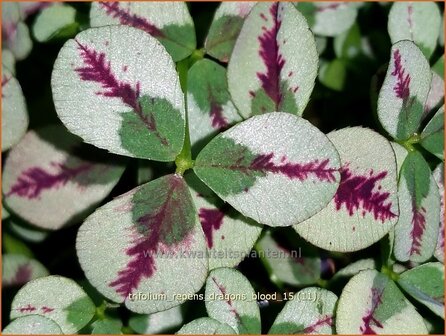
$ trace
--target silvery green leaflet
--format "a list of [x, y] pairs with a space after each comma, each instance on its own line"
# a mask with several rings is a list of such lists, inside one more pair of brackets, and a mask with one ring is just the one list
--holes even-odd
[[[435, 3], [397, 3], [385, 6], [388, 34], [384, 62], [372, 36], [365, 33], [361, 20], [376, 4], [329, 2], [307, 3], [271, 2], [224, 2], [211, 14], [206, 32], [191, 5], [181, 2], [96, 2], [86, 5], [89, 13], [81, 13], [77, 4], [8, 4], [3, 7], [4, 49], [2, 53], [2, 148], [4, 152], [2, 216], [8, 222], [4, 237], [3, 287], [20, 287], [11, 304], [10, 321], [3, 333], [100, 333], [257, 334], [346, 334], [424, 333], [435, 331], [444, 316], [444, 63], [439, 46], [443, 45], [440, 7]], [[317, 102], [348, 89], [357, 59], [365, 59], [378, 69], [371, 93], [376, 122], [339, 127], [325, 125]], [[33, 40], [40, 45], [63, 41], [52, 68], [50, 84], [56, 119], [51, 126], [32, 118], [33, 105], [27, 105], [28, 86], [20, 86], [20, 61], [30, 54]], [[57, 275], [21, 240], [34, 244], [46, 243], [54, 230], [69, 230], [79, 222], [75, 243], [76, 257], [87, 281]], [[187, 314], [198, 301], [203, 301], [200, 314]], [[254, 273], [244, 266], [250, 262], [258, 262]], [[29, 30], [26, 17], [37, 12]], [[336, 105], [328, 119], [336, 119]], [[127, 309], [128, 320], [118, 315]]]

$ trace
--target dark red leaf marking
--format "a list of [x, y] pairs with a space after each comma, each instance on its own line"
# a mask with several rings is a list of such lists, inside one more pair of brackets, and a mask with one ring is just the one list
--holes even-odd
[[226, 294], [226, 289], [223, 285], [218, 283], [216, 278], [212, 276], [212, 280], [219, 290], [224, 297], [226, 298], [225, 301], [229, 306], [230, 307], [230, 311], [237, 319], [240, 323], [241, 324], [243, 324], [241, 320], [241, 318], [239, 314], [233, 305], [233, 303], [229, 295]]
[[303, 330], [303, 333], [307, 334], [308, 333], [312, 333], [317, 331], [319, 327], [323, 326], [324, 324], [328, 326], [332, 326], [333, 324], [332, 316], [331, 315], [327, 315], [325, 316]]
[[9, 78], [6, 76], [4, 76], [3, 75], [1, 84], [2, 88], [2, 97], [6, 97], [5, 96], [3, 92], [3, 87], [11, 80], [12, 76], [9, 77]]
[[[387, 172], [383, 171], [375, 175], [372, 170], [368, 176], [358, 175], [354, 175], [347, 166], [341, 167], [341, 180], [340, 185], [335, 195], [334, 200], [336, 206], [336, 210], [341, 210], [343, 203], [350, 216], [354, 216], [352, 215], [361, 208], [363, 209], [362, 214], [364, 218], [366, 212], [373, 213], [375, 220], [380, 220], [383, 222], [396, 216], [391, 210], [392, 203], [390, 202], [386, 203], [391, 193], [385, 192], [381, 192], [379, 186], [376, 184], [387, 176]], [[376, 187], [379, 191], [373, 191]]]
[[412, 228], [411, 235], [412, 243], [410, 251], [410, 255], [416, 254], [420, 255], [421, 251], [422, 236], [425, 230], [426, 226], [426, 219], [425, 221], [426, 209], [422, 207], [418, 209], [415, 200], [412, 205]]
[[27, 263], [19, 266], [13, 278], [12, 278], [8, 281], [4, 281], [3, 283], [5, 286], [20, 285], [24, 284], [31, 280], [32, 270], [31, 266]]
[[394, 70], [391, 74], [392, 76], [396, 76], [397, 80], [396, 84], [393, 89], [399, 99], [400, 98], [406, 100], [410, 95], [409, 85], [411, 80], [410, 75], [405, 73], [405, 69], [403, 68], [401, 56], [400, 52], [398, 49], [393, 52], [394, 60]]
[[199, 218], [204, 232], [208, 247], [212, 249], [213, 243], [213, 231], [219, 230], [223, 222], [224, 214], [225, 213], [216, 208], [212, 209], [204, 208], [199, 208]]
[[7, 21], [2, 23], [2, 38], [5, 42], [6, 41], [11, 44], [15, 42], [14, 40], [16, 37], [17, 27], [17, 23], [12, 21]]
[[382, 302], [382, 298], [383, 292], [385, 290], [380, 290], [376, 288], [372, 288], [372, 306], [370, 310], [368, 312], [362, 319], [364, 324], [360, 327], [360, 331], [364, 334], [376, 334], [376, 333], [372, 328], [372, 322], [374, 327], [375, 326], [379, 328], [383, 328], [383, 326], [381, 322], [377, 320], [374, 316], [374, 314], [377, 308]]
[[41, 307], [42, 313], [47, 314], [45, 313], [49, 313], [55, 310], [53, 309], [55, 308], [52, 308], [45, 306], [43, 306]]
[[130, 9], [124, 10], [126, 9], [121, 8], [119, 2], [100, 2], [100, 6], [105, 10], [107, 15], [111, 16], [118, 19], [122, 25], [126, 25], [134, 27], [142, 30], [154, 37], [163, 37], [164, 33], [158, 28], [147, 20], [147, 19], [136, 14], [131, 14]]
[[118, 80], [112, 71], [110, 61], [107, 61], [105, 57], [105, 53], [98, 53], [96, 50], [90, 49], [76, 40], [82, 58], [86, 66], [74, 69], [83, 81], [92, 81], [100, 84], [104, 91], [95, 93], [106, 97], [119, 98], [122, 102], [131, 107], [150, 132], [153, 132], [163, 145], [168, 145], [167, 139], [161, 135], [157, 129], [156, 122], [152, 113], [146, 116], [143, 112], [139, 102], [140, 94], [140, 84], [138, 81], [134, 88], [128, 83]]
[[225, 128], [229, 125], [226, 119], [223, 114], [223, 110], [221, 105], [212, 100], [211, 101], [210, 108], [211, 124], [214, 129], [216, 129], [220, 130]]
[[272, 27], [268, 30], [264, 27], [262, 27], [263, 31], [262, 35], [258, 37], [260, 44], [259, 54], [263, 61], [266, 67], [266, 73], [257, 72], [257, 76], [261, 82], [262, 87], [265, 92], [272, 100], [275, 104], [276, 109], [278, 109], [282, 100], [282, 95], [280, 85], [280, 74], [285, 63], [285, 60], [279, 51], [279, 46], [277, 38], [278, 33], [281, 26], [281, 22], [278, 17], [278, 11], [279, 3], [276, 2], [271, 5], [270, 9], [270, 13], [272, 17]]
[[22, 313], [31, 312], [32, 312], [36, 311], [36, 307], [32, 306], [31, 304], [27, 304], [26, 306], [19, 308], [17, 310]]
[[273, 162], [274, 153], [270, 153], [268, 154], [260, 154], [251, 162], [249, 166], [241, 166], [238, 161], [233, 165], [229, 166], [229, 169], [239, 170], [245, 173], [249, 173], [249, 171], [271, 172], [275, 174], [282, 174], [291, 179], [305, 180], [312, 174], [322, 181], [333, 182], [335, 181], [335, 177], [334, 173], [338, 171], [337, 169], [327, 167], [330, 160], [327, 159], [321, 162], [317, 160], [306, 164], [292, 163], [284, 163], [283, 159], [281, 160], [281, 164], [278, 165]]
[[334, 10], [338, 8], [341, 4], [337, 3], [334, 3], [326, 5], [318, 6], [316, 10], [318, 12], [323, 12], [327, 10]]
[[24, 16], [27, 17], [43, 9], [52, 5], [51, 2], [29, 2], [26, 7], [22, 7], [22, 10], [25, 9], [24, 12]]
[[93, 165], [89, 163], [82, 164], [76, 167], [68, 167], [62, 163], [51, 162], [51, 166], [57, 168], [57, 172], [54, 173], [48, 172], [39, 167], [32, 167], [21, 173], [16, 182], [11, 188], [11, 190], [5, 195], [8, 197], [15, 194], [20, 197], [24, 197], [30, 199], [38, 198], [43, 191], [50, 189], [58, 188], [63, 186], [69, 181], [91, 169]]
[[[138, 237], [133, 245], [126, 250], [126, 254], [131, 258], [126, 267], [118, 272], [118, 278], [108, 284], [116, 289], [117, 293], [124, 297], [128, 296], [133, 290], [137, 288], [142, 279], [151, 277], [156, 270], [155, 257], [157, 252], [169, 251], [169, 248], [165, 243], [165, 239], [168, 234], [171, 233], [175, 224], [171, 215], [172, 209], [176, 209], [182, 206], [182, 201], [173, 197], [176, 189], [181, 186], [180, 182], [180, 178], [173, 176], [170, 182], [171, 184], [167, 194], [166, 200], [157, 212], [147, 214], [141, 217], [137, 221], [138, 225], [144, 229], [144, 233]], [[187, 242], [187, 236], [182, 240]], [[174, 249], [175, 245], [170, 247]]]

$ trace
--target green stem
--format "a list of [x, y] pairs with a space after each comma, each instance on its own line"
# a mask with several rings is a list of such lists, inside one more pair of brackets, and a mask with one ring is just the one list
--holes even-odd
[[184, 94], [186, 118], [185, 137], [182, 150], [176, 158], [175, 161], [176, 167], [176, 174], [183, 175], [186, 170], [193, 168], [194, 162], [192, 159], [188, 117], [187, 87], [188, 73], [190, 67], [197, 61], [204, 57], [204, 49], [200, 49], [194, 51], [189, 57], [183, 60], [178, 62], [176, 66], [180, 81], [181, 88]]
[[95, 315], [95, 319], [98, 320], [104, 320], [105, 318], [105, 311], [107, 308], [107, 304], [105, 300], [104, 300], [100, 306], [96, 308]]
[[399, 141], [397, 142], [404, 147], [410, 152], [412, 152], [416, 150], [417, 149], [413, 146], [416, 144], [420, 142], [421, 141], [421, 137], [418, 133], [414, 133], [411, 137], [405, 140]]
[[393, 267], [391, 266], [383, 265], [381, 269], [381, 273], [385, 274], [391, 279], [396, 282], [399, 278], [399, 274], [393, 271]]

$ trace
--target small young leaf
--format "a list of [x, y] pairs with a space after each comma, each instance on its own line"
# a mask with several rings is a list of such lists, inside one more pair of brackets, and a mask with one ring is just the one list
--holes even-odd
[[402, 273], [399, 278], [398, 283], [405, 291], [418, 301], [425, 305], [437, 315], [444, 319], [444, 265], [437, 262], [433, 262], [418, 266]]
[[277, 279], [288, 284], [298, 286], [315, 284], [320, 279], [321, 271], [321, 259], [315, 256], [306, 256], [304, 251], [303, 256], [300, 255], [301, 250], [290, 251], [287, 247], [280, 245], [272, 236], [270, 230], [256, 243], [256, 249], [262, 257], [262, 261], [266, 264], [266, 268], [270, 270], [271, 276], [273, 276]]
[[[79, 138], [75, 137], [60, 126], [49, 126], [35, 131], [29, 131], [21, 141], [10, 151], [4, 167], [2, 186], [6, 204], [10, 210], [29, 222], [39, 227], [54, 230], [74, 222], [87, 215], [90, 208], [105, 198], [118, 181], [124, 169], [122, 162], [112, 163], [104, 163], [111, 160], [107, 154], [82, 144]], [[88, 154], [86, 150], [94, 151]]]
[[22, 241], [16, 238], [5, 232], [3, 232], [2, 237], [2, 249], [3, 249], [5, 253], [23, 255], [27, 257], [32, 258], [34, 257], [34, 255], [30, 248]]
[[360, 271], [367, 270], [371, 270], [376, 269], [377, 265], [377, 263], [374, 258], [369, 258], [367, 259], [361, 259], [357, 261], [353, 262], [340, 270], [333, 276], [332, 280], [336, 280], [342, 278], [350, 278], [354, 276], [360, 272]]
[[173, 161], [182, 148], [185, 130], [184, 100], [172, 59], [156, 39], [136, 28], [121, 25], [89, 29], [78, 34], [75, 38], [68, 41], [62, 48], [55, 63], [52, 76], [52, 86], [54, 102], [58, 115], [71, 132], [82, 137], [84, 141], [118, 154], [161, 161]]
[[284, 111], [298, 115], [302, 115], [314, 86], [317, 72], [318, 57], [315, 40], [309, 29], [305, 18], [288, 2], [267, 2], [256, 4], [246, 18], [230, 59], [228, 67], [228, 85], [231, 96], [235, 104], [244, 118], [257, 114], [276, 111]]
[[63, 4], [54, 4], [53, 6], [43, 9], [41, 13], [37, 17], [33, 27], [33, 34], [37, 41], [42, 42], [46, 42], [56, 37], [70, 37], [75, 34], [78, 27], [78, 23], [76, 23], [76, 10], [71, 6]]
[[233, 124], [241, 120], [241, 118], [232, 102], [227, 88], [226, 69], [213, 61], [204, 59], [197, 62], [189, 69], [187, 86], [188, 94], [187, 100], [190, 136], [191, 144], [193, 145], [200, 141], [205, 141], [219, 132], [228, 128]]
[[182, 306], [177, 306], [166, 310], [155, 313], [148, 315], [133, 315], [129, 320], [129, 326], [135, 331], [140, 334], [159, 334], [168, 332], [173, 330], [177, 330], [183, 323], [183, 317]]
[[375, 270], [365, 270], [353, 277], [344, 288], [338, 302], [336, 314], [336, 332], [342, 334], [426, 334], [427, 330], [422, 318], [413, 306], [404, 296], [392, 280]]
[[117, 302], [124, 302], [131, 311], [148, 314], [165, 310], [178, 305], [187, 300], [184, 296], [198, 291], [206, 279], [207, 265], [206, 244], [189, 190], [182, 177], [175, 175], [167, 175], [134, 189], [99, 208], [84, 222], [79, 231], [76, 245], [80, 264], [86, 274], [88, 280], [106, 297]]
[[405, 140], [418, 131], [424, 111], [424, 104], [428, 96], [432, 76], [429, 64], [426, 59], [418, 48], [413, 42], [407, 41], [400, 41], [393, 45], [391, 51], [391, 58], [385, 79], [379, 94], [378, 103], [378, 116], [381, 123], [387, 132], [394, 138], [400, 140]]
[[13, 319], [29, 315], [38, 315], [49, 318], [58, 324], [64, 334], [71, 334], [75, 333], [86, 325], [94, 315], [95, 307], [92, 301], [85, 293], [80, 286], [76, 284], [73, 280], [59, 276], [49, 276], [31, 281], [21, 288], [13, 300], [12, 304], [10, 317]]
[[232, 209], [229, 205], [223, 202], [208, 188], [198, 179], [193, 175], [187, 181], [191, 188], [191, 192], [195, 205], [197, 209], [202, 229], [205, 235], [208, 250], [209, 260], [209, 270], [221, 267], [236, 267], [243, 259], [250, 252], [262, 231], [262, 227], [253, 221], [246, 218]]
[[428, 164], [419, 152], [415, 151], [409, 153], [403, 164], [400, 174], [398, 188], [398, 193], [400, 208], [400, 216], [398, 222], [395, 227], [395, 238], [394, 253], [397, 260], [402, 261], [424, 262], [432, 256], [436, 245], [438, 234], [440, 218], [440, 197], [437, 185], [433, 177]]
[[328, 136], [339, 152], [341, 159], [341, 181], [334, 197], [328, 205], [321, 211], [307, 220], [294, 226], [299, 235], [313, 244], [322, 248], [332, 251], [356, 251], [367, 247], [378, 241], [393, 228], [398, 219], [397, 176], [397, 170], [394, 152], [389, 142], [382, 136], [371, 130], [359, 127], [353, 127], [331, 132]]
[[44, 335], [48, 334], [61, 335], [62, 331], [58, 324], [51, 319], [42, 316], [36, 315], [30, 315], [15, 319], [7, 326], [3, 329], [2, 334], [5, 335], [10, 335], [8, 334], [17, 335], [21, 334], [26, 335]]
[[[216, 137], [201, 151], [196, 160], [194, 170], [199, 178], [206, 184], [220, 197], [244, 215], [253, 219], [262, 224], [273, 226], [287, 226], [301, 222], [321, 210], [330, 200], [336, 191], [340, 177], [339, 172], [339, 157], [337, 151], [326, 136], [304, 119], [287, 113], [275, 112], [253, 117], [235, 126]], [[284, 190], [293, 190], [285, 194]]]
[[172, 57], [174, 61], [178, 61], [190, 55], [196, 46], [196, 42], [194, 26], [192, 19], [188, 11], [186, 3], [182, 2], [172, 2], [168, 3], [154, 2], [115, 2], [102, 1], [98, 2], [93, 2], [90, 13], [90, 23], [92, 27], [98, 27], [112, 25], [124, 25], [137, 28], [154, 37], [160, 41]]
[[444, 159], [444, 104], [436, 113], [423, 130], [421, 134], [421, 145], [427, 150], [442, 160]]
[[200, 335], [220, 335], [220, 334], [224, 335], [235, 334], [235, 330], [225, 323], [222, 323], [214, 319], [207, 317], [203, 317], [195, 320], [183, 326], [176, 334], [183, 335], [187, 334]]
[[284, 307], [275, 320], [268, 334], [334, 334], [334, 321], [335, 305], [338, 298], [335, 294], [330, 291], [324, 289], [313, 287], [309, 287], [295, 293], [292, 300], [287, 302]]
[[444, 203], [444, 163], [440, 163], [433, 172], [433, 176], [437, 184], [440, 194], [440, 221], [439, 230], [436, 248], [434, 254], [435, 258], [444, 264], [444, 253], [445, 255], [444, 242], [445, 229], [444, 222], [445, 217], [444, 208], [445, 204]]
[[15, 2], [4, 2], [2, 5], [2, 48], [6, 47], [8, 49], [13, 53], [16, 60], [22, 60], [28, 56], [32, 48], [32, 41], [30, 37], [28, 26], [22, 21], [19, 4]]
[[118, 334], [122, 334], [121, 330], [122, 326], [122, 322], [120, 320], [114, 319], [109, 319], [107, 318], [103, 320], [98, 320], [96, 321], [92, 324], [93, 328], [91, 334], [100, 334], [104, 335], [105, 334], [109, 335], [111, 334], [115, 335]]
[[346, 65], [344, 61], [340, 59], [334, 59], [333, 61], [327, 62], [322, 62], [318, 76], [319, 81], [324, 85], [329, 88], [336, 91], [342, 91], [344, 87], [346, 81], [347, 75], [347, 70]]
[[210, 317], [222, 323], [226, 323], [239, 334], [259, 334], [261, 329], [259, 308], [254, 297], [255, 293], [249, 281], [239, 272], [233, 269], [227, 268], [219, 268], [210, 272], [206, 282], [205, 299], [206, 309]]
[[24, 135], [28, 127], [29, 122], [25, 100], [19, 83], [9, 70], [2, 66], [2, 130], [1, 134], [2, 152], [17, 144]]
[[245, 18], [256, 3], [257, 2], [244, 2], [228, 1], [226, 2], [222, 2], [215, 13], [215, 14], [205, 41], [205, 49], [208, 54], [222, 62], [228, 62], [236, 40], [240, 32]]
[[2, 254], [2, 287], [17, 286], [21, 286], [30, 281], [31, 280], [35, 279], [49, 275], [47, 269], [39, 262], [26, 256], [18, 254]]
[[339, 35], [335, 37], [333, 45], [335, 53], [338, 58], [349, 59], [353, 59], [358, 56], [361, 52], [362, 46], [361, 33], [358, 24], [354, 24], [350, 29]]
[[25, 241], [35, 243], [39, 243], [45, 240], [49, 234], [49, 231], [43, 230], [26, 224], [21, 221], [14, 219], [9, 220], [9, 226], [12, 232], [20, 238]]
[[440, 29], [441, 19], [440, 11], [436, 2], [400, 2], [394, 3], [389, 13], [388, 29], [392, 44], [402, 40], [409, 40], [415, 42], [417, 46], [421, 49], [427, 59], [431, 56], [436, 47]]
[[354, 24], [357, 14], [357, 4], [342, 2], [297, 2], [294, 3], [298, 10], [302, 12], [309, 23], [311, 29], [315, 34], [325, 36], [336, 36], [346, 31]]

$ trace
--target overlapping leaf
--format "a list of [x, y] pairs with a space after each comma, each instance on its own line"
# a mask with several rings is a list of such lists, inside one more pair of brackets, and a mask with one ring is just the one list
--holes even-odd
[[50, 231], [40, 229], [26, 224], [14, 218], [9, 220], [9, 226], [12, 232], [20, 238], [28, 242], [39, 243], [45, 240], [48, 235], [49, 235]]
[[48, 126], [37, 131], [29, 131], [21, 141], [11, 150], [6, 161], [3, 172], [3, 193], [6, 204], [10, 210], [29, 222], [41, 228], [56, 229], [80, 219], [86, 215], [90, 208], [105, 198], [118, 181], [124, 169], [122, 162], [110, 163], [110, 156], [96, 149], [82, 145], [80, 139], [70, 134], [60, 126]]
[[140, 334], [155, 334], [166, 333], [173, 330], [177, 330], [183, 323], [183, 315], [182, 306], [177, 306], [167, 310], [148, 315], [136, 315], [132, 316], [129, 320], [129, 326], [135, 331]]
[[18, 254], [2, 254], [2, 287], [17, 286], [21, 286], [30, 281], [31, 280], [46, 276], [49, 274], [46, 268], [39, 262], [26, 256]]
[[170, 2], [166, 3], [158, 2], [117, 2], [101, 1], [99, 2], [93, 2], [90, 13], [90, 23], [92, 27], [98, 27], [110, 25], [124, 25], [137, 28], [158, 39], [176, 62], [190, 55], [196, 46], [196, 42], [194, 25], [191, 17], [188, 11], [186, 3], [182, 2]]
[[176, 333], [181, 335], [186, 334], [191, 334], [195, 335], [199, 334], [208, 335], [231, 334], [235, 334], [235, 332], [230, 326], [225, 323], [222, 323], [214, 319], [207, 317], [202, 317], [204, 318], [199, 318], [185, 325]]
[[274, 239], [269, 230], [256, 244], [256, 249], [261, 257], [266, 267], [269, 271], [271, 277], [285, 283], [298, 286], [314, 284], [320, 279], [321, 271], [321, 260], [316, 256], [307, 255], [307, 249], [303, 253], [301, 249], [293, 250]]
[[245, 18], [256, 3], [257, 2], [244, 2], [228, 1], [226, 2], [222, 2], [215, 13], [215, 14], [205, 41], [205, 48], [207, 53], [222, 62], [228, 62], [236, 40], [240, 32]]
[[2, 104], [2, 130], [1, 134], [2, 138], [2, 152], [10, 148], [20, 141], [27, 129], [29, 120], [28, 117], [26, 105], [22, 90], [18, 81], [9, 70], [2, 66], [2, 96], [1, 100]]
[[437, 185], [433, 177], [428, 164], [419, 152], [414, 151], [409, 153], [402, 166], [399, 179], [398, 189], [398, 193], [400, 208], [400, 216], [397, 224], [395, 227], [395, 238], [394, 253], [397, 260], [404, 261], [424, 262], [432, 256], [436, 245], [439, 228], [440, 216], [440, 197]]
[[246, 118], [252, 115], [276, 111], [284, 111], [298, 115], [302, 115], [314, 86], [317, 70], [318, 57], [315, 40], [308, 27], [306, 20], [294, 7], [291, 3], [283, 2], [267, 2], [256, 4], [247, 17], [234, 47], [228, 67], [228, 84], [232, 99], [242, 115]]
[[113, 319], [105, 318], [107, 319], [99, 320], [95, 321], [92, 325], [93, 328], [91, 334], [100, 334], [104, 335], [105, 334], [109, 335], [118, 334], [122, 334], [121, 330], [122, 326], [122, 322], [118, 319]]
[[207, 266], [206, 243], [189, 190], [182, 177], [175, 175], [167, 175], [137, 188], [117, 198], [98, 209], [84, 222], [79, 231], [76, 245], [80, 263], [89, 281], [106, 297], [117, 302], [123, 302], [132, 311], [147, 314], [165, 310], [178, 305], [187, 300], [183, 295], [196, 293], [206, 280]]
[[8, 325], [3, 329], [2, 334], [6, 335], [10, 334], [15, 335], [20, 334], [27, 335], [31, 335], [58, 334], [62, 334], [61, 328], [52, 320], [48, 318], [42, 316], [36, 315], [30, 315], [15, 319]]
[[409, 301], [404, 296], [395, 284], [386, 276], [374, 270], [367, 270], [361, 272], [352, 278], [344, 288], [338, 302], [336, 314], [336, 331], [340, 334], [426, 334], [427, 330], [422, 317], [418, 313]]
[[445, 256], [444, 241], [445, 230], [444, 221], [445, 217], [444, 208], [445, 207], [444, 200], [444, 163], [440, 163], [433, 172], [433, 176], [437, 184], [440, 194], [440, 222], [437, 243], [436, 248], [434, 252], [434, 256], [440, 261], [444, 264], [444, 254]]
[[429, 263], [418, 266], [402, 273], [398, 280], [399, 285], [409, 294], [418, 301], [425, 305], [437, 315], [444, 319], [444, 265], [440, 263], [436, 262], [434, 263]]
[[424, 129], [421, 134], [421, 145], [427, 150], [439, 158], [443, 160], [444, 158], [444, 104], [436, 113], [429, 122]]
[[[338, 153], [326, 136], [304, 119], [287, 113], [275, 112], [253, 117], [235, 126], [216, 137], [201, 151], [196, 160], [194, 170], [199, 178], [206, 184], [221, 198], [243, 214], [262, 224], [273, 226], [287, 226], [301, 222], [321, 210], [330, 200], [336, 191], [340, 177]], [[293, 192], [284, 193], [285, 189]]]
[[95, 307], [92, 301], [79, 286], [73, 280], [58, 276], [50, 276], [34, 280], [26, 284], [17, 294], [13, 300], [10, 317], [13, 319], [29, 315], [39, 315], [50, 319], [57, 323], [64, 334], [71, 334], [75, 333], [86, 325], [94, 315]]
[[191, 188], [191, 192], [199, 217], [202, 229], [205, 235], [208, 251], [210, 270], [220, 267], [233, 267], [238, 265], [250, 251], [253, 247], [262, 230], [262, 226], [244, 217], [222, 201], [208, 188], [199, 180], [196, 177], [188, 179], [188, 183]]
[[15, 2], [4, 2], [2, 5], [2, 47], [8, 48], [13, 54], [16, 60], [22, 60], [28, 56], [32, 48], [32, 42], [28, 27], [24, 22], [19, 4]]
[[136, 28], [122, 25], [88, 29], [82, 32], [63, 46], [55, 63], [52, 76], [53, 99], [58, 115], [71, 132], [82, 137], [84, 141], [117, 154], [163, 161], [173, 161], [182, 148], [184, 137], [185, 116], [183, 97], [172, 59], [155, 38]]
[[33, 26], [33, 34], [37, 41], [42, 42], [46, 42], [56, 37], [70, 37], [75, 34], [79, 25], [76, 21], [76, 10], [71, 6], [64, 4], [54, 4], [53, 6], [43, 9], [36, 19]]
[[358, 4], [343, 2], [327, 2], [296, 2], [295, 4], [298, 10], [300, 10], [305, 16], [309, 24], [311, 29], [315, 34], [325, 36], [336, 36], [346, 31], [354, 24], [357, 14], [357, 10]]
[[420, 50], [413, 42], [407, 41], [400, 41], [393, 45], [391, 51], [391, 57], [385, 79], [379, 94], [378, 103], [378, 116], [381, 123], [385, 129], [394, 139], [405, 140], [418, 131], [424, 112], [424, 104], [428, 96], [432, 76], [429, 64]]
[[222, 323], [226, 323], [239, 334], [259, 334], [261, 329], [260, 318], [260, 313], [254, 295], [254, 291], [248, 280], [240, 273], [234, 269], [226, 268], [219, 268], [210, 272], [206, 282], [205, 299], [206, 309], [210, 317]]
[[335, 305], [337, 301], [337, 296], [330, 291], [324, 289], [313, 287], [309, 287], [297, 292], [291, 301], [287, 302], [284, 307], [275, 320], [268, 334], [334, 334], [334, 325]]
[[424, 105], [423, 121], [426, 117], [430, 117], [432, 112], [439, 108], [444, 102], [444, 91], [445, 87], [444, 85], [444, 81], [442, 77], [444, 75], [438, 75], [433, 68], [432, 74], [432, 78], [429, 93], [426, 101]]
[[441, 17], [439, 8], [436, 2], [399, 2], [393, 4], [389, 13], [388, 30], [392, 43], [395, 43], [402, 40], [411, 40], [419, 47], [427, 58], [431, 56], [435, 49], [440, 31]]
[[394, 152], [389, 142], [382, 136], [371, 130], [359, 127], [353, 127], [332, 132], [327, 135], [339, 152], [342, 166], [340, 170], [341, 178], [340, 185], [331, 201], [324, 209], [300, 224], [294, 226], [295, 230], [305, 239], [313, 244], [322, 248], [334, 251], [354, 251], [362, 249], [371, 245], [379, 240], [393, 228], [398, 219], [397, 176], [397, 170]]
[[204, 59], [197, 62], [189, 69], [187, 86], [188, 94], [187, 98], [190, 138], [192, 145], [201, 141], [205, 141], [219, 132], [228, 128], [236, 122], [241, 121], [241, 118], [232, 102], [227, 88], [226, 69], [213, 61]]

